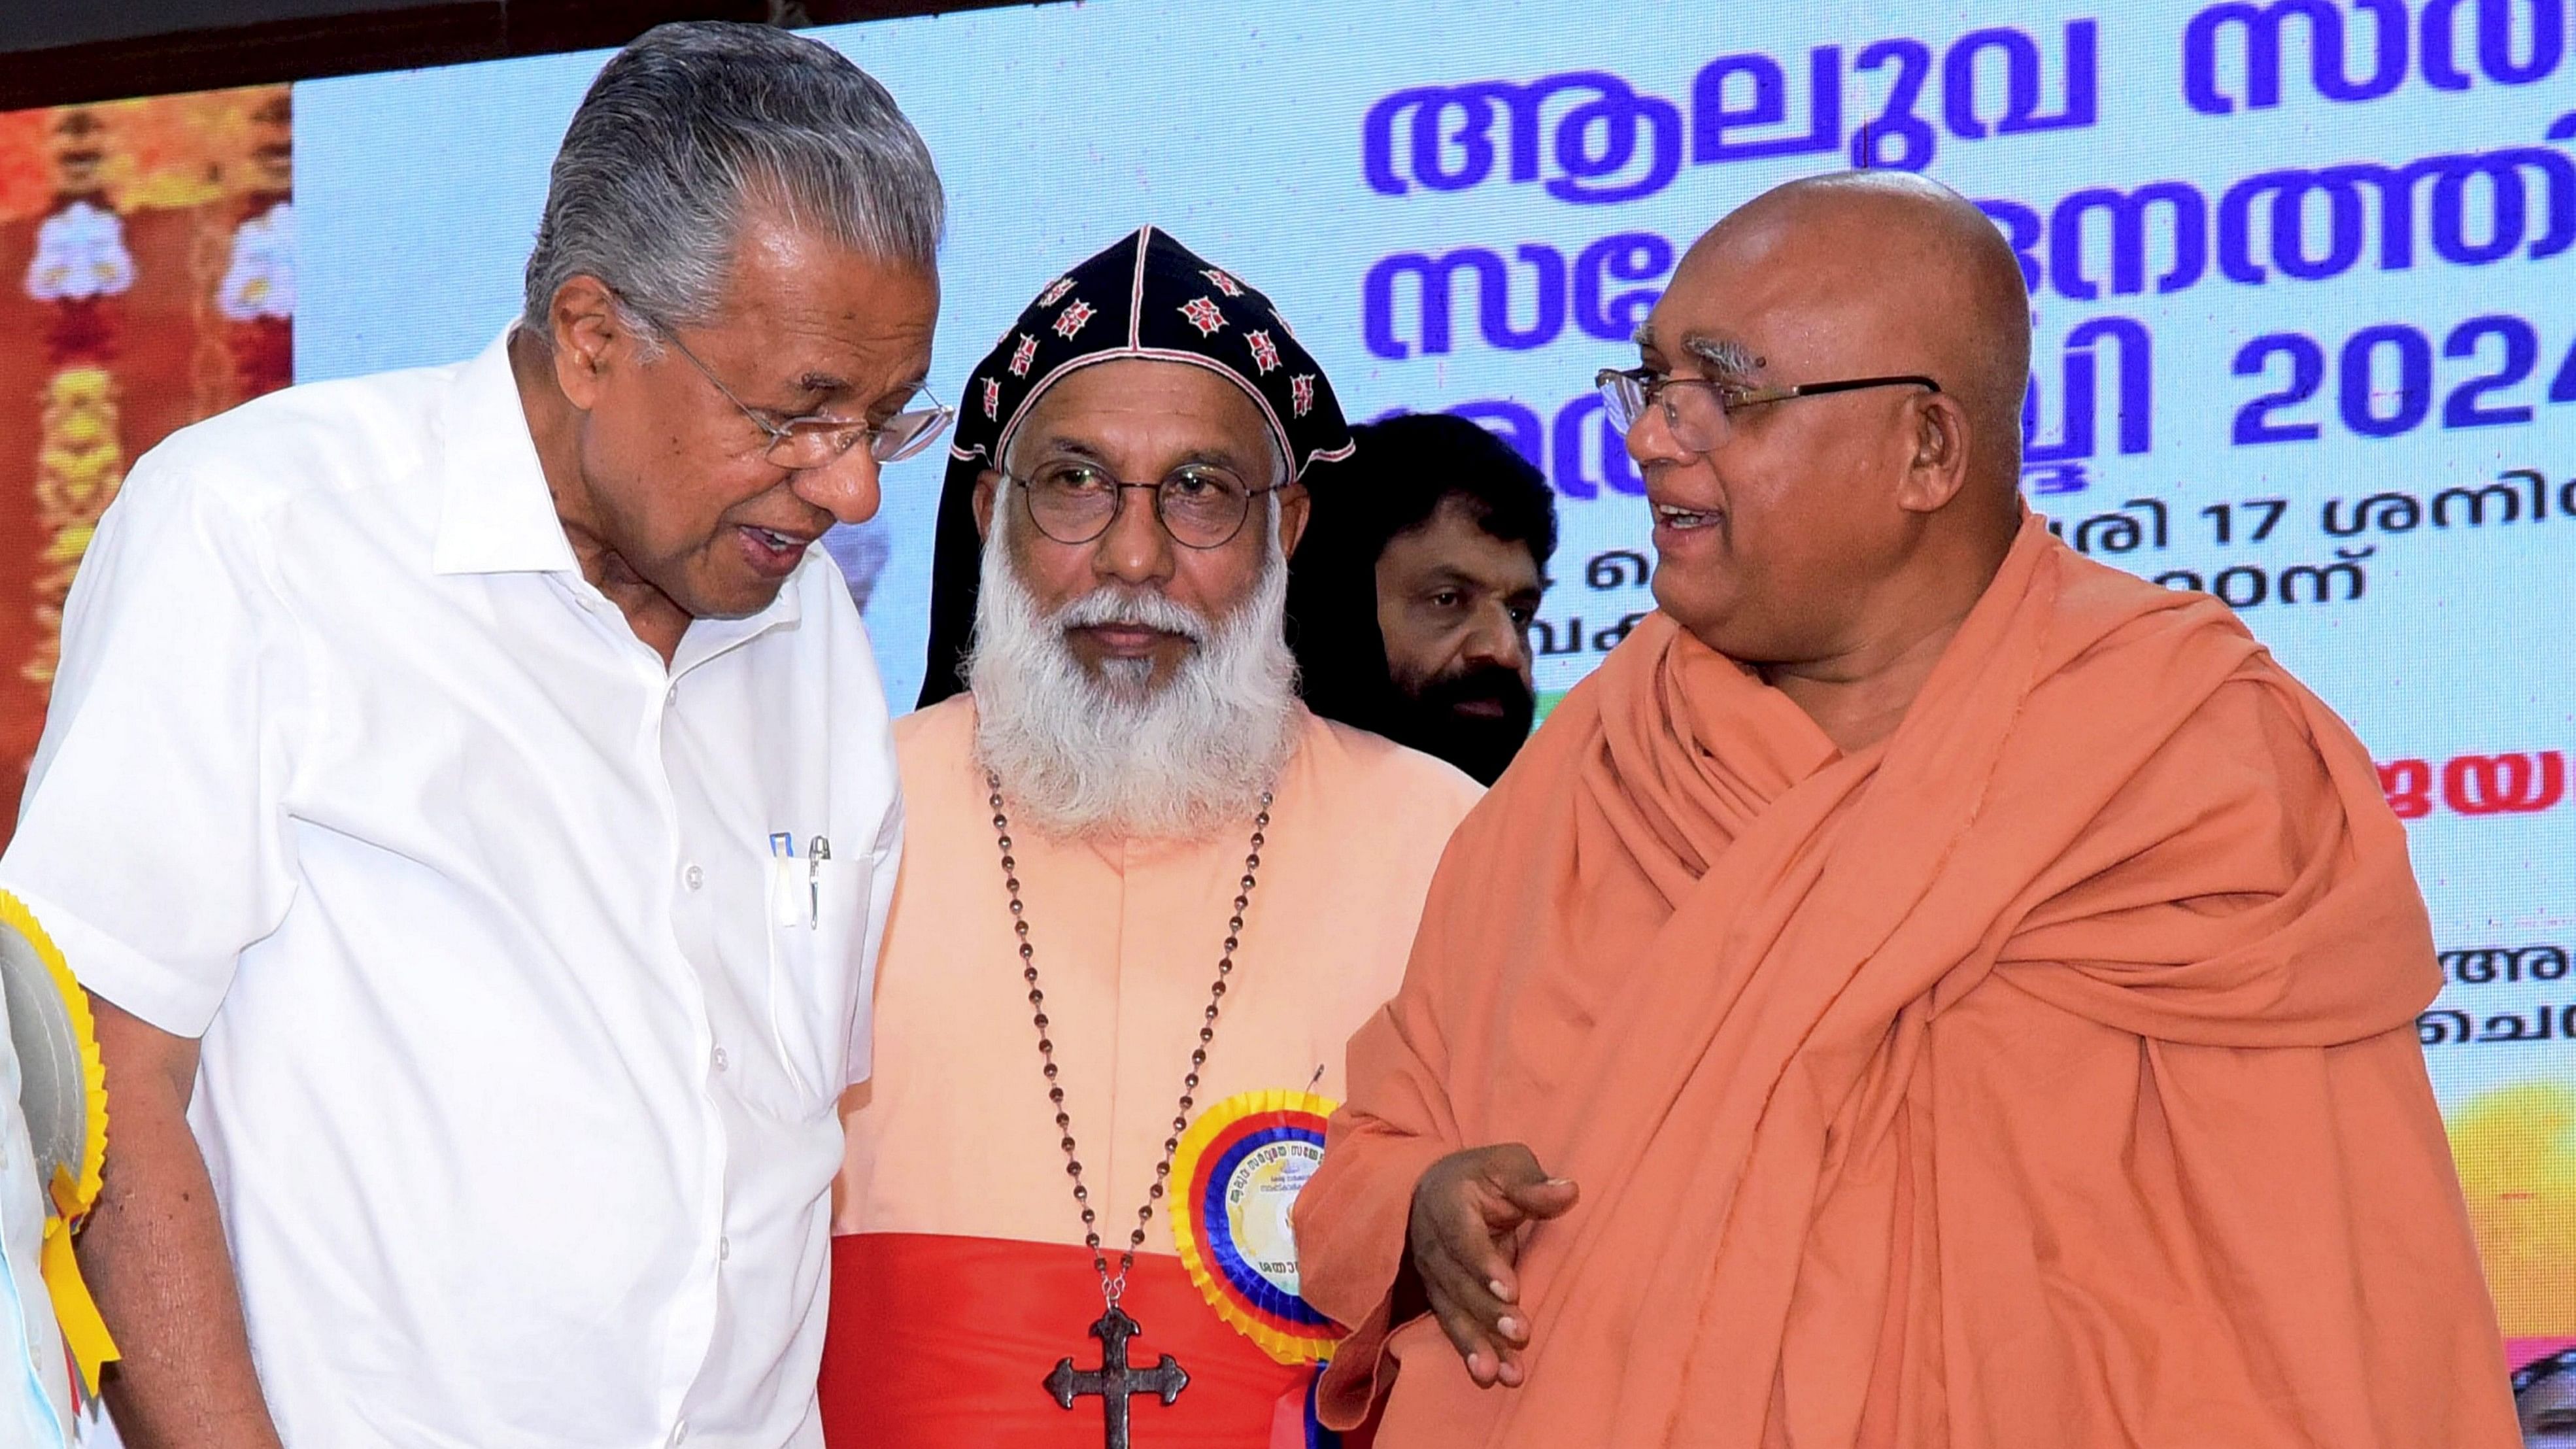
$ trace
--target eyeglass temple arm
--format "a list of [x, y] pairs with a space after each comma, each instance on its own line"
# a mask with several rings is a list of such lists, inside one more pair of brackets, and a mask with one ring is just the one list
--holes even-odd
[[1790, 386], [1779, 390], [1783, 396], [1811, 396], [1890, 386], [1918, 386], [1936, 394], [1944, 391], [1936, 379], [1922, 375], [1891, 375]]

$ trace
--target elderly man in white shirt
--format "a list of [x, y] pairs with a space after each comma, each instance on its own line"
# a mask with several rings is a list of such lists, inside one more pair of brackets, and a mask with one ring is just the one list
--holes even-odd
[[841, 1090], [866, 1076], [868, 981], [895, 872], [900, 818], [885, 706], [861, 622], [818, 537], [877, 509], [880, 464], [926, 447], [949, 415], [926, 400], [943, 198], [928, 151], [882, 87], [825, 46], [761, 27], [667, 26], [605, 68], [562, 143], [516, 326], [463, 365], [295, 388], [181, 432], [138, 463], [99, 531], [67, 607], [63, 663], [17, 834], [0, 865], [97, 999], [114, 1106], [106, 1192], [81, 1253], [122, 1352], [107, 1400], [131, 1449], [514, 1449], [518, 1446], [819, 1446], [814, 1406]]

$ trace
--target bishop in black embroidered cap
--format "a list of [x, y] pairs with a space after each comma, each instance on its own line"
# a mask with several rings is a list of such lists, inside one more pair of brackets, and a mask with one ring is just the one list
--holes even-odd
[[1053, 385], [1084, 367], [1124, 359], [1164, 361], [1204, 368], [1237, 385], [1256, 407], [1294, 482], [1313, 464], [1347, 458], [1353, 449], [1349, 428], [1323, 370], [1296, 338], [1268, 297], [1149, 225], [1129, 234], [1045, 286], [971, 374], [964, 388], [939, 510], [933, 566], [928, 667], [920, 702], [925, 708], [965, 689], [963, 662], [974, 628], [982, 547], [973, 498], [986, 470], [1002, 471], [1018, 429], [1037, 400]]

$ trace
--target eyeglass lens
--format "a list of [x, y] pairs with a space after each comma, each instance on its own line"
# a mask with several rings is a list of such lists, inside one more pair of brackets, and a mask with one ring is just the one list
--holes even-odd
[[[1042, 467], [1022, 484], [1032, 520], [1051, 540], [1070, 545], [1090, 542], [1102, 536], [1112, 524], [1126, 491], [1141, 485], [1123, 484], [1100, 469], [1085, 464], [1061, 463]], [[1248, 515], [1253, 491], [1229, 475], [1211, 470], [1189, 469], [1171, 475], [1152, 487], [1154, 507], [1163, 526], [1178, 543], [1195, 548], [1218, 548], [1236, 536]]]
[[772, 460], [785, 467], [820, 467], [844, 455], [865, 437], [872, 457], [879, 463], [891, 463], [914, 456], [928, 447], [943, 430], [951, 414], [942, 406], [903, 412], [872, 428], [865, 424], [815, 420], [784, 425], [775, 436], [769, 451]]
[[1650, 395], [1647, 382], [1632, 375], [1618, 372], [1603, 380], [1600, 387], [1606, 418], [1623, 439], [1642, 419], [1648, 406], [1659, 404], [1676, 443], [1691, 451], [1708, 451], [1722, 445], [1730, 434], [1729, 415], [1713, 387], [1695, 379], [1668, 379]]

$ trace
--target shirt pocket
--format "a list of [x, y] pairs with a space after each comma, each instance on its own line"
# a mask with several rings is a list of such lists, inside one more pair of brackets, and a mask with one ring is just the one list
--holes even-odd
[[842, 1091], [859, 1003], [862, 946], [867, 936], [871, 859], [771, 859], [767, 895], [769, 962], [767, 987], [769, 1027], [798, 1112], [830, 1110]]

